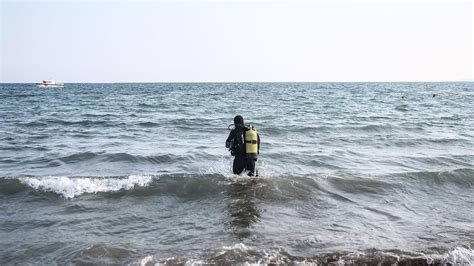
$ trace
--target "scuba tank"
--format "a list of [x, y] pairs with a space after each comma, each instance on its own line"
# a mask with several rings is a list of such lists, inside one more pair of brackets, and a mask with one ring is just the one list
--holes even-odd
[[254, 127], [255, 126], [249, 126], [246, 128], [245, 135], [245, 148], [246, 158], [255, 160], [257, 159], [258, 151], [258, 137], [257, 132]]
[[[229, 151], [230, 151], [232, 156], [236, 156], [241, 158], [244, 157], [246, 158], [246, 164], [245, 168], [249, 176], [259, 176], [257, 165], [258, 162], [257, 159], [259, 151], [259, 137], [257, 132], [254, 126], [248, 125], [239, 125], [235, 126], [232, 124], [228, 126], [229, 131], [234, 131], [233, 137], [230, 141]], [[235, 159], [234, 162], [235, 165]]]
[[228, 130], [236, 130], [236, 134], [234, 139], [232, 139], [230, 145], [229, 149], [232, 155], [240, 154], [245, 155], [246, 158], [253, 159], [257, 160], [258, 152], [258, 135], [256, 130], [254, 126], [248, 125], [242, 127], [236, 128], [232, 128], [233, 124], [228, 126]]

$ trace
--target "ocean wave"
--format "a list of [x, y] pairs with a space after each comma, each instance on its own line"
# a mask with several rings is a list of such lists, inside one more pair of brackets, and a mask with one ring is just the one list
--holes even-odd
[[229, 193], [237, 186], [258, 192], [258, 197], [267, 200], [297, 199], [305, 201], [314, 199], [315, 195], [321, 195], [326, 194], [335, 199], [345, 201], [352, 201], [347, 198], [347, 193], [354, 194], [377, 195], [394, 195], [402, 191], [409, 193], [415, 193], [433, 185], [438, 186], [445, 184], [458, 186], [463, 189], [468, 189], [474, 185], [472, 178], [474, 174], [474, 169], [458, 169], [453, 171], [441, 172], [417, 172], [360, 178], [349, 176], [317, 176], [313, 175], [299, 176], [269, 176], [251, 177], [232, 175], [225, 175], [217, 171], [209, 171], [204, 173], [188, 174], [135, 175], [125, 176], [46, 176], [4, 177], [0, 178], [0, 194], [9, 195], [32, 189], [42, 192], [51, 192], [66, 198], [72, 198], [84, 194], [94, 194], [100, 192], [133, 196], [140, 197], [146, 195], [169, 195], [186, 198], [193, 198], [212, 197], [224, 192]]
[[191, 175], [181, 174], [173, 175], [142, 175], [95, 177], [40, 176], [36, 177], [8, 177], [0, 178], [0, 194], [7, 195], [28, 191], [53, 193], [64, 198], [73, 198], [85, 194], [107, 193], [103, 197], [126, 195], [140, 197], [150, 195], [166, 195], [184, 198], [197, 198], [218, 196], [225, 192], [232, 193], [243, 188], [250, 190], [260, 190], [260, 197], [271, 198], [311, 198], [311, 190], [318, 186], [309, 178], [295, 180], [280, 178], [274, 180], [261, 178], [255, 178], [234, 176], [228, 177], [218, 174]]
[[46, 127], [47, 125], [47, 124], [42, 122], [36, 121], [30, 121], [32, 122], [28, 122], [20, 123], [19, 125], [27, 127], [34, 127], [32, 128], [39, 127]]
[[99, 120], [89, 120], [89, 119], [73, 121], [72, 120], [52, 119], [48, 119], [48, 120], [43, 121], [49, 125], [72, 126], [89, 127], [93, 128], [98, 127], [115, 127], [126, 124], [124, 123], [119, 121]]
[[154, 164], [165, 163], [169, 163], [185, 159], [186, 157], [175, 155], [166, 154], [162, 155], [151, 155], [149, 156], [135, 155], [127, 153], [105, 153], [97, 152], [99, 153], [91, 152], [79, 152], [81, 153], [76, 153], [63, 157], [57, 159], [65, 163], [76, 163], [90, 161], [94, 160], [104, 162], [123, 162], [136, 163], [145, 162]]
[[395, 191], [393, 190], [397, 185], [384, 180], [380, 180], [368, 178], [360, 178], [354, 179], [356, 178], [340, 177], [330, 177], [326, 179], [328, 183], [335, 187], [339, 190], [344, 191], [350, 193], [378, 194], [384, 194]]
[[323, 180], [338, 191], [355, 194], [378, 194], [389, 195], [401, 191], [405, 191], [410, 188], [416, 191], [428, 186], [437, 186], [440, 190], [443, 185], [455, 185], [467, 190], [474, 185], [474, 169], [463, 168], [450, 171], [420, 171], [389, 174], [377, 176], [355, 177], [342, 174], [339, 176], [326, 176]]
[[120, 115], [108, 113], [86, 113], [81, 115], [85, 117], [98, 118], [104, 118], [117, 117]]
[[147, 107], [151, 108], [156, 107], [152, 104], [144, 103], [139, 103], [138, 106], [141, 107]]
[[224, 264], [256, 264], [260, 265], [277, 264], [299, 264], [324, 265], [328, 264], [341, 265], [394, 265], [398, 264], [407, 265], [422, 265], [435, 264], [444, 265], [448, 264], [455, 265], [472, 265], [474, 262], [474, 253], [473, 249], [465, 247], [456, 247], [451, 249], [436, 253], [428, 251], [423, 252], [395, 250], [379, 250], [375, 249], [362, 251], [350, 252], [343, 251], [311, 256], [303, 256], [293, 255], [289, 252], [281, 248], [260, 249], [246, 245], [241, 242], [232, 246], [225, 246], [215, 250], [210, 250], [203, 252], [205, 255], [190, 257], [179, 257], [161, 258], [156, 255], [148, 255], [136, 261], [129, 263], [132, 265], [174, 264], [215, 264], [219, 265]]
[[161, 126], [157, 123], [151, 122], [143, 122], [136, 124], [139, 126], [148, 128], [149, 127], [156, 127]]
[[427, 184], [432, 185], [454, 184], [462, 187], [467, 188], [474, 186], [474, 169], [465, 168], [461, 169], [457, 169], [450, 171], [428, 171], [410, 172], [401, 174], [397, 174], [406, 179], [406, 181], [410, 183], [414, 182]]
[[111, 265], [123, 264], [125, 259], [134, 255], [135, 251], [125, 248], [127, 247], [105, 245], [101, 243], [99, 244], [93, 244], [79, 250], [71, 253], [64, 263], [58, 263], [61, 264], [88, 265], [92, 264]]
[[122, 190], [129, 190], [134, 188], [147, 186], [154, 179], [150, 176], [131, 175], [124, 178], [72, 178], [64, 176], [34, 177], [24, 177], [17, 179], [23, 184], [34, 189], [48, 192], [52, 192], [66, 198], [73, 198], [76, 196], [86, 193], [111, 192]]
[[60, 161], [67, 163], [72, 163], [87, 160], [94, 158], [98, 155], [97, 154], [92, 152], [84, 152], [80, 153], [77, 153], [67, 156], [59, 158]]
[[440, 265], [444, 265], [448, 264], [455, 265], [472, 265], [474, 262], [474, 250], [466, 247], [457, 247], [437, 253], [431, 251], [417, 252], [410, 252], [398, 250], [377, 250], [375, 249], [362, 252], [353, 252], [343, 255], [338, 258], [337, 262], [343, 264], [354, 264], [358, 265], [365, 264], [388, 264], [421, 265], [433, 264]]
[[[193, 175], [141, 175], [119, 176], [97, 177], [79, 177], [57, 176], [19, 177], [8, 177], [0, 178], [0, 194], [7, 195], [28, 191], [32, 189], [36, 192], [42, 192], [53, 193], [64, 198], [69, 199], [85, 194], [107, 193], [103, 196], [112, 195], [127, 195], [139, 197], [149, 195], [169, 195], [192, 198], [199, 197], [206, 197], [214, 195], [218, 195], [225, 190], [227, 185], [232, 183], [225, 181], [228, 179], [221, 175], [212, 174], [214, 175], [197, 176]], [[248, 181], [243, 182], [237, 178], [231, 182], [240, 182], [240, 184], [252, 183], [252, 179], [244, 179]]]
[[370, 124], [366, 125], [360, 124], [355, 125], [347, 124], [338, 124], [336, 125], [322, 125], [316, 126], [312, 125], [304, 126], [295, 125], [276, 127], [269, 127], [263, 126], [259, 128], [259, 132], [262, 132], [266, 135], [276, 136], [280, 135], [284, 135], [288, 134], [288, 129], [282, 130], [284, 128], [291, 128], [291, 133], [301, 133], [305, 134], [316, 133], [348, 133], [352, 134], [357, 133], [377, 133], [388, 132], [392, 133], [396, 131], [403, 131], [404, 129], [396, 125], [392, 124]]
[[406, 104], [402, 104], [397, 106], [396, 105], [395, 110], [403, 112], [405, 112], [409, 111], [409, 106]]
[[432, 264], [448, 264], [457, 265], [461, 264], [472, 265], [474, 264], [474, 250], [471, 248], [461, 247], [457, 247], [445, 253], [438, 253], [424, 254], [427, 260], [427, 263]]

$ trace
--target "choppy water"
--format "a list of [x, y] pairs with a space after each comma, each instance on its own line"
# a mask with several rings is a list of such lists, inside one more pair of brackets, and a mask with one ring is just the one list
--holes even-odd
[[[326, 263], [447, 263], [474, 264], [474, 218], [474, 83], [303, 83], [211, 84], [66, 84], [65, 89], [40, 89], [31, 84], [0, 84], [0, 264], [97, 263], [141, 264], [166, 263], [294, 263], [303, 262]], [[224, 146], [228, 126], [236, 114], [240, 114], [260, 132], [262, 142], [258, 179], [231, 175], [231, 159]]]

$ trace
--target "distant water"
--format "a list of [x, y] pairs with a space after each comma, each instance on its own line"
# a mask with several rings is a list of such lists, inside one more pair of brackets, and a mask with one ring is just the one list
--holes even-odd
[[[0, 264], [94, 263], [149, 265], [156, 263], [327, 263], [474, 264], [474, 83], [241, 83], [211, 84], [66, 84], [65, 89], [40, 89], [31, 84], [0, 84]], [[235, 114], [240, 114], [259, 131], [262, 141], [258, 178], [239, 177], [231, 174], [231, 159], [223, 144]]]

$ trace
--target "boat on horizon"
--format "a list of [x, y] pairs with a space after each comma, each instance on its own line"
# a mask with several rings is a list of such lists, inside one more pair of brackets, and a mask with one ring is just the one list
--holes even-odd
[[53, 80], [43, 80], [43, 82], [42, 83], [38, 83], [37, 86], [43, 88], [63, 88], [64, 86], [64, 84], [62, 83], [58, 83]]

